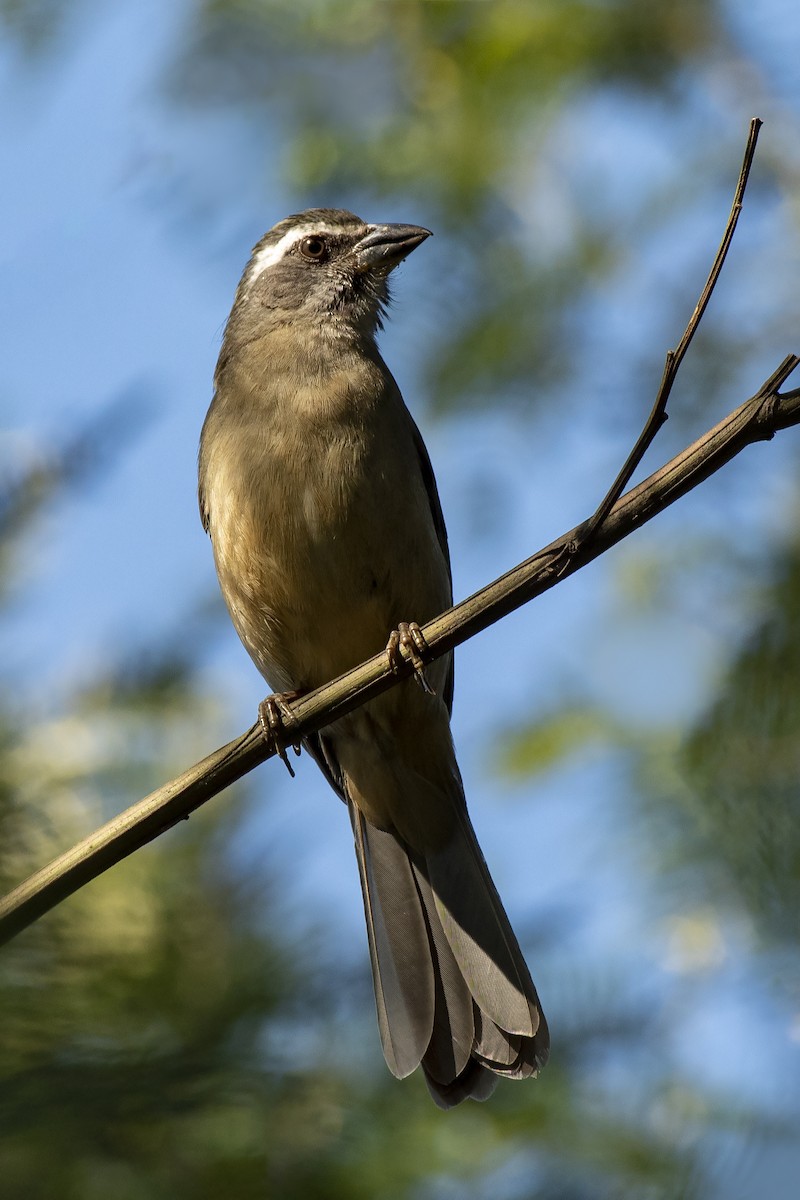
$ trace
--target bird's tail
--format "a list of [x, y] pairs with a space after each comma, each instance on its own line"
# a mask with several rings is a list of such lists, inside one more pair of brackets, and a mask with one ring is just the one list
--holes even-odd
[[547, 1027], [531, 977], [482, 855], [465, 808], [460, 807], [443, 848], [422, 855], [394, 833], [377, 829], [350, 803], [365, 908], [379, 1025], [384, 1054], [390, 1070], [399, 1078], [410, 1074], [421, 1062], [432, 1097], [441, 1108], [450, 1108], [469, 1096], [482, 1101], [491, 1094], [499, 1076], [521, 1078], [536, 1075], [547, 1059], [549, 1043]]

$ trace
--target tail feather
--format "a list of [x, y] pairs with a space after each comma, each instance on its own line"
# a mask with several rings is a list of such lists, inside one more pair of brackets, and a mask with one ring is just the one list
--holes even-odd
[[487, 1099], [500, 1076], [522, 1079], [536, 1074], [547, 1058], [548, 1032], [530, 975], [464, 809], [453, 823], [454, 833], [448, 845], [424, 855], [410, 848], [395, 834], [375, 828], [350, 804], [366, 914], [379, 1024], [386, 1062], [395, 1075], [406, 1076], [421, 1062], [429, 1090], [439, 1107], [450, 1108], [466, 1098]]
[[424, 907], [433, 958], [435, 986], [435, 1005], [433, 1031], [422, 1061], [427, 1073], [438, 1083], [448, 1083], [461, 1074], [470, 1061], [475, 1039], [474, 1006], [472, 997], [447, 940], [436, 909], [435, 899], [425, 875], [412, 865], [419, 894]]
[[402, 1079], [416, 1069], [430, 1041], [434, 1022], [434, 975], [428, 931], [418, 897], [410, 862], [403, 848], [392, 835], [369, 825], [354, 806], [350, 804], [363, 895], [381, 1041], [387, 1065], [395, 1076]]
[[474, 1057], [462, 1073], [449, 1083], [442, 1083], [434, 1081], [423, 1065], [427, 1087], [434, 1101], [439, 1108], [447, 1110], [469, 1098], [481, 1102], [489, 1098], [496, 1088], [499, 1076], [484, 1068]]
[[425, 866], [436, 901], [437, 911], [448, 941], [469, 989], [479, 1008], [506, 1033], [534, 1036], [538, 1023], [538, 1001], [528, 971], [468, 820], [456, 825], [454, 838], [447, 846], [426, 856]]
[[475, 1032], [475, 1056], [486, 1065], [490, 1065], [496, 1070], [504, 1073], [512, 1068], [519, 1058], [521, 1037], [509, 1034], [484, 1015], [476, 1005]]

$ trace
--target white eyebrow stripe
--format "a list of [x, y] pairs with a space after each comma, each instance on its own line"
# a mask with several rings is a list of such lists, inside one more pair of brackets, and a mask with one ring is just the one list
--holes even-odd
[[291, 247], [304, 238], [311, 235], [320, 234], [334, 235], [342, 230], [317, 222], [296, 227], [284, 234], [277, 243], [263, 247], [253, 258], [247, 277], [247, 289], [251, 287], [263, 271], [274, 265], [284, 257]]

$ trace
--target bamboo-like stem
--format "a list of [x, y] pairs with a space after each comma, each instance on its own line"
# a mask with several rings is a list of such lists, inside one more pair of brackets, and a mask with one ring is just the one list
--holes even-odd
[[[421, 628], [432, 659], [441, 656], [589, 563], [714, 473], [749, 444], [771, 438], [778, 431], [800, 423], [800, 389], [782, 395], [779, 389], [800, 362], [799, 356], [790, 354], [755, 394], [710, 431], [628, 493], [621, 494], [666, 417], [666, 404], [676, 375], [719, 277], [739, 216], [761, 122], [753, 119], [724, 235], [707, 280], [677, 348], [669, 351], [655, 403], [634, 447], [601, 504], [585, 522]], [[79, 888], [170, 827], [259, 764], [285, 748], [266, 737], [259, 722], [240, 736], [115, 818], [35, 874], [0, 901], [0, 943], [8, 940]], [[404, 654], [401, 668], [391, 665], [385, 652], [287, 705], [286, 741], [296, 742], [384, 692], [411, 673], [412, 665]]]
[[[436, 658], [480, 632], [592, 561], [704, 481], [749, 445], [772, 438], [777, 431], [800, 424], [800, 389], [780, 395], [779, 388], [800, 362], [800, 356], [789, 356], [756, 394], [680, 454], [618, 500], [591, 540], [582, 539], [579, 525], [513, 569], [422, 627], [432, 658]], [[73, 892], [192, 812], [230, 784], [276, 753], [256, 723], [248, 731], [131, 807], [24, 882], [0, 902], [0, 943], [8, 940]], [[290, 705], [292, 738], [302, 738], [382, 693], [412, 672], [410, 662], [398, 674], [382, 652], [335, 680], [299, 698]]]

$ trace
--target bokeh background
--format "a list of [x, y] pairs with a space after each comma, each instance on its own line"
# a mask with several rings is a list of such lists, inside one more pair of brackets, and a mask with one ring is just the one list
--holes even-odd
[[[800, 14], [793, 0], [359, 0], [2, 0], [0, 10], [1, 354], [0, 883], [9, 888], [60, 850], [251, 723], [264, 688], [226, 620], [195, 506], [195, 453], [224, 321], [249, 248], [274, 221], [311, 204], [350, 207], [367, 219], [421, 222], [437, 234], [395, 276], [396, 304], [382, 346], [431, 448], [450, 532], [457, 597], [463, 597], [590, 513], [629, 450], [701, 286], [724, 225], [751, 115], [766, 121], [739, 231], [721, 282], [675, 391], [669, 421], [644, 465], [651, 470], [748, 396], [800, 340]], [[536, 1083], [501, 1085], [491, 1103], [437, 1112], [420, 1078], [393, 1081], [380, 1058], [350, 827], [341, 806], [305, 760], [294, 782], [273, 762], [54, 911], [0, 954], [0, 1195], [35, 1200], [321, 1198], [790, 1200], [800, 1177], [800, 632], [800, 437], [792, 430], [746, 454], [612, 553], [464, 647], [458, 657], [455, 733], [475, 826], [532, 968], [554, 1031], [551, 1064]]]

